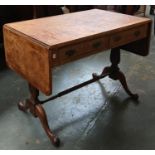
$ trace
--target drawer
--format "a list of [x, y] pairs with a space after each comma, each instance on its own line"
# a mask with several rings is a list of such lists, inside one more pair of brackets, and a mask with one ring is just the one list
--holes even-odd
[[147, 36], [147, 32], [148, 28], [147, 25], [142, 25], [144, 26], [138, 26], [140, 27], [133, 28], [129, 30], [123, 31], [115, 34], [110, 37], [110, 47], [112, 48], [117, 47], [123, 45], [124, 45], [133, 41], [135, 41], [146, 37]]
[[79, 59], [86, 56], [96, 53], [102, 50], [108, 49], [109, 45], [108, 46], [109, 41], [110, 40], [106, 37], [102, 38], [98, 38], [87, 41], [84, 41], [80, 43], [73, 45], [69, 45], [65, 47], [60, 48], [59, 51], [59, 55], [60, 63], [63, 64], [74, 60]]

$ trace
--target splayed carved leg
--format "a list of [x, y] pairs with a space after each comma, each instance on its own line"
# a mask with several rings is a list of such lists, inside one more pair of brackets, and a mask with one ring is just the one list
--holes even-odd
[[119, 70], [117, 77], [120, 82], [122, 85], [127, 94], [133, 98], [133, 99], [138, 100], [138, 94], [134, 94], [129, 90], [126, 80], [125, 75], [120, 71]]
[[39, 101], [38, 99], [39, 93], [39, 91], [35, 88], [29, 84], [29, 88], [30, 94], [31, 94], [30, 99], [25, 100], [24, 102], [20, 102], [18, 105], [18, 108], [23, 111], [26, 112], [28, 110], [32, 113], [34, 117], [38, 117], [46, 133], [50, 140], [53, 144], [53, 145], [58, 146], [60, 145], [60, 141], [59, 138], [54, 135], [50, 129], [48, 124], [47, 117], [45, 111], [43, 107]]

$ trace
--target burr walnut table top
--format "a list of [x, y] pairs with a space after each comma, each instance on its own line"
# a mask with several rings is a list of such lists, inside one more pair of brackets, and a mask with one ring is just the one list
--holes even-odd
[[56, 16], [37, 19], [13, 23], [6, 25], [13, 29], [49, 47], [49, 48], [53, 46], [59, 46], [62, 44], [66, 44], [68, 43], [82, 38], [89, 37], [102, 34], [107, 34], [113, 32], [119, 32], [119, 31], [124, 29], [128, 29], [135, 26], [136, 25], [138, 26], [139, 24], [148, 22], [150, 20], [147, 18], [143, 18], [112, 12], [97, 9], [93, 9], [91, 10], [85, 11], [68, 14], [60, 15]]

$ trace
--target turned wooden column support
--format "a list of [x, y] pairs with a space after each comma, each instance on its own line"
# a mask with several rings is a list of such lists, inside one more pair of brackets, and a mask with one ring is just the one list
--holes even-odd
[[38, 99], [39, 93], [39, 91], [31, 85], [29, 83], [30, 99], [28, 99], [22, 102], [19, 102], [18, 107], [21, 110], [25, 112], [29, 110], [33, 115], [34, 117], [38, 117], [47, 135], [53, 144], [53, 145], [58, 146], [59, 146], [60, 142], [59, 138], [54, 135], [50, 129], [48, 124], [47, 117], [45, 111], [43, 107]]

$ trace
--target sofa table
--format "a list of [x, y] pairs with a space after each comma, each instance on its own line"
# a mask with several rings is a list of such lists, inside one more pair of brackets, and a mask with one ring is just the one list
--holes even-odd
[[[134, 99], [138, 99], [138, 95], [131, 92], [127, 85], [125, 76], [120, 70], [118, 66], [120, 59], [120, 49], [123, 49], [129, 52], [137, 54], [141, 56], [146, 56], [149, 52], [151, 21], [150, 19], [142, 17], [137, 17], [114, 12], [112, 12], [96, 9], [55, 16], [24, 21], [5, 24], [3, 27], [4, 37], [4, 43], [7, 63], [9, 67], [22, 76], [28, 82], [30, 94], [30, 98], [18, 104], [19, 109], [23, 111], [29, 110], [34, 116], [39, 118], [42, 125], [46, 133], [51, 141], [55, 146], [59, 146], [60, 142], [59, 138], [53, 134], [49, 127], [45, 111], [42, 105], [44, 103], [71, 92], [107, 76], [115, 80], [119, 80], [127, 93]], [[57, 66], [103, 51], [111, 48], [110, 60], [111, 62], [111, 66], [105, 67], [100, 75], [92, 74], [92, 79], [89, 80], [73, 87], [63, 91], [54, 96], [42, 101], [38, 97], [40, 91], [47, 95], [52, 95], [52, 69]]]

